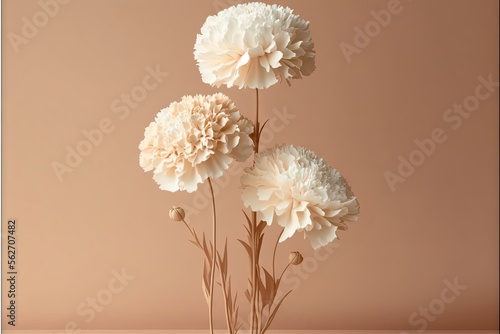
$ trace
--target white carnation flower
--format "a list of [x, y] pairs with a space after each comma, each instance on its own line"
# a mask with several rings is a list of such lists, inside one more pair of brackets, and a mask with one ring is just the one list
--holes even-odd
[[184, 96], [180, 102], [174, 102], [158, 113], [154, 121], [145, 130], [144, 140], [139, 144], [140, 154], [140, 166], [146, 171], [153, 171], [153, 178], [159, 185], [162, 190], [172, 191], [185, 190], [189, 192], [195, 191], [198, 185], [207, 179], [220, 177], [233, 160], [244, 162], [253, 152], [253, 143], [250, 137], [253, 131], [253, 126], [252, 122], [240, 115], [239, 111], [231, 100], [222, 93], [211, 95]]
[[243, 190], [242, 199], [246, 206], [261, 214], [261, 219], [265, 221], [270, 225], [274, 222], [284, 228], [280, 243], [298, 232], [303, 231], [314, 249], [321, 247], [333, 241], [336, 237], [337, 228], [343, 230], [347, 229], [345, 222], [357, 220], [359, 212], [359, 205], [346, 180], [335, 170], [328, 165], [312, 151], [305, 148], [288, 145], [279, 145], [257, 154], [254, 167], [244, 169], [245, 173], [241, 178]]
[[292, 9], [276, 5], [269, 5], [257, 2], [253, 2], [230, 7], [213, 16], [209, 16], [201, 29], [201, 34], [197, 35], [194, 54], [204, 82], [219, 87], [224, 84], [230, 87], [265, 89], [284, 79], [290, 84], [290, 79], [295, 79], [310, 75], [315, 69], [315, 53], [308, 22], [293, 13]]

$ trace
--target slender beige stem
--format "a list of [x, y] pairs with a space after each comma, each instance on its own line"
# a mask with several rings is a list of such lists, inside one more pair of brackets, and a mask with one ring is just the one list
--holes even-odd
[[259, 151], [260, 131], [259, 116], [259, 91], [260, 90], [256, 89], [256, 111], [255, 128], [256, 126], [255, 135], [256, 133], [255, 140], [255, 146], [254, 148], [256, 155]]
[[195, 236], [193, 232], [185, 220], [186, 219], [182, 219], [182, 221], [193, 237], [195, 237]]
[[212, 334], [214, 333], [213, 322], [213, 298], [214, 286], [215, 276], [216, 254], [217, 254], [216, 247], [217, 238], [216, 229], [216, 214], [215, 197], [211, 180], [211, 178], [208, 178], [208, 181], [210, 188], [212, 200], [213, 225], [213, 247], [212, 252], [211, 275], [210, 280], [209, 313], [209, 319], [210, 333]]
[[[257, 213], [252, 211], [252, 225], [251, 229], [252, 237], [252, 243], [251, 245], [253, 253], [252, 256], [252, 268], [251, 272], [252, 280], [251, 313], [251, 334], [257, 333], [258, 329], [255, 327], [258, 322], [258, 318], [256, 306], [258, 289], [257, 274], [258, 265], [257, 260], [258, 256], [257, 251]], [[254, 164], [255, 162], [255, 156], [259, 151], [260, 124], [259, 123], [259, 91], [260, 90], [256, 89], [256, 108], [254, 138]]]
[[[225, 306], [226, 320], [229, 333], [230, 334], [234, 334], [233, 329], [232, 322], [230, 318], [229, 308], [228, 307], [228, 303], [232, 301], [228, 300], [226, 285], [226, 279], [222, 270], [222, 266], [220, 262], [218, 263], [219, 267], [220, 275], [222, 284], [224, 291], [223, 295], [224, 299]], [[182, 221], [186, 227], [189, 231], [193, 238], [193, 242], [197, 244], [200, 249], [203, 249], [203, 245], [198, 242], [199, 240], [194, 230], [187, 223], [183, 218]]]
[[[291, 263], [288, 263], [286, 267], [283, 270], [278, 280], [275, 289], [276, 287], [276, 291], [279, 291], [279, 287], [282, 280], [282, 278], [284, 274], [287, 270], [290, 267]], [[264, 327], [260, 329], [259, 334], [264, 334], [267, 330], [271, 324], [272, 320], [272, 318], [268, 318]], [[273, 303], [272, 302], [270, 306], [269, 304], [269, 311], [271, 315], [271, 309], [273, 305], [272, 306]]]
[[230, 317], [230, 313], [228, 303], [230, 303], [233, 301], [228, 300], [228, 298], [226, 286], [226, 280], [225, 275], [223, 272], [222, 263], [219, 263], [219, 267], [220, 277], [223, 289], [223, 295], [225, 307], [226, 322], [229, 334], [233, 334], [233, 329], [232, 322]]
[[[188, 229], [194, 240], [194, 241], [198, 240], [195, 232], [194, 229], [193, 229], [189, 226], [185, 220], [186, 219], [182, 219], [182, 221], [186, 227]], [[202, 245], [198, 243], [198, 244], [201, 249]]]
[[251, 306], [251, 334], [255, 334], [256, 312], [256, 299], [257, 293], [256, 270], [256, 244], [255, 240], [256, 228], [256, 217], [257, 215], [254, 211], [252, 214], [252, 226], [250, 226], [252, 238], [251, 236], [252, 241], [251, 245], [252, 249], [252, 261], [251, 276], [252, 285]]
[[288, 263], [288, 264], [284, 269], [280, 276], [278, 283], [276, 287], [276, 289], [278, 289], [281, 282], [283, 276], [287, 269], [290, 267], [291, 263]]
[[273, 279], [277, 278], [275, 276], [275, 263], [276, 253], [279, 242], [280, 239], [284, 231], [284, 228], [280, 233], [277, 239], [274, 247], [273, 256], [272, 264], [273, 276], [272, 275]]
[[[275, 266], [275, 261], [277, 249], [279, 242], [280, 239], [284, 231], [284, 229], [282, 229], [277, 239], [274, 247], [272, 263], [272, 276], [274, 280], [275, 281], [276, 281]], [[271, 313], [271, 308], [275, 297], [273, 297], [273, 302], [272, 302], [268, 305], [269, 313]], [[260, 334], [263, 334], [265, 331], [266, 330], [262, 329], [260, 330]], [[280, 287], [279, 286], [279, 282], [277, 286], [276, 288]]]

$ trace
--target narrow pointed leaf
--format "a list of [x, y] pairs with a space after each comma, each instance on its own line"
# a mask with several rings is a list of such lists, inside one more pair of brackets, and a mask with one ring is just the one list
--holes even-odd
[[252, 258], [252, 250], [249, 244], [244, 241], [240, 239], [237, 240], [244, 246], [244, 247], [247, 253], [250, 258], [251, 260]]
[[249, 290], [248, 289], [244, 291], [245, 295], [245, 296], [249, 302], [251, 299], [251, 295]]
[[260, 221], [260, 222], [257, 227], [257, 230], [259, 234], [262, 233], [262, 232], [265, 228], [267, 224], [265, 221]]
[[262, 333], [263, 333], [268, 329], [272, 322], [275, 316], [281, 305], [285, 299], [293, 290], [291, 290], [285, 294], [277, 304], [267, 320], [266, 324], [261, 332]]

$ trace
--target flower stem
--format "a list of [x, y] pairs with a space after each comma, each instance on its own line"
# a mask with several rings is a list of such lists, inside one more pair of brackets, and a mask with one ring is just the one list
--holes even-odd
[[[252, 238], [252, 244], [250, 245], [252, 249], [252, 258], [251, 279], [252, 285], [251, 308], [251, 334], [257, 333], [258, 330], [256, 325], [258, 322], [258, 318], [256, 306], [258, 289], [257, 274], [258, 265], [257, 260], [258, 256], [257, 251], [257, 213], [252, 211], [252, 224], [251, 228]], [[260, 135], [259, 114], [259, 91], [260, 90], [256, 89], [256, 108], [254, 136], [254, 164], [255, 162], [255, 156], [259, 151], [259, 139]]]
[[217, 238], [216, 229], [216, 214], [215, 197], [211, 180], [211, 178], [208, 178], [208, 183], [209, 183], [212, 200], [213, 225], [213, 244], [212, 255], [210, 284], [209, 303], [209, 321], [210, 333], [212, 334], [214, 333], [213, 322], [213, 297], [215, 276], [216, 254], [217, 254], [216, 247]]
[[256, 89], [256, 110], [255, 129], [255, 144], [254, 149], [256, 155], [259, 151], [260, 132], [259, 115], [259, 91], [260, 90]]
[[223, 295], [225, 307], [226, 323], [228, 330], [228, 334], [233, 334], [233, 328], [231, 315], [230, 311], [230, 307], [229, 303], [233, 303], [231, 302], [233, 301], [228, 299], [228, 294], [226, 280], [225, 273], [223, 272], [222, 263], [219, 263], [219, 268], [221, 283], [223, 290]]
[[256, 333], [257, 311], [256, 309], [257, 293], [258, 286], [256, 268], [257, 270], [257, 258], [256, 235], [256, 218], [257, 214], [254, 212], [252, 215], [252, 246], [251, 244], [252, 250], [252, 289], [251, 312], [251, 333]]
[[[185, 220], [186, 219], [182, 219], [182, 221], [191, 234], [196, 241], [197, 239], [197, 238], [194, 231], [191, 229]], [[200, 245], [199, 245], [200, 247], [202, 246]]]
[[291, 263], [288, 263], [286, 267], [283, 270], [278, 281], [280, 282], [277, 284], [276, 290], [277, 289], [279, 288], [279, 283], [282, 283], [281, 282], [282, 278], [287, 269], [290, 267]]
[[273, 256], [272, 265], [273, 274], [272, 276], [274, 280], [275, 278], [275, 263], [276, 253], [279, 242], [280, 239], [284, 231], [284, 228], [280, 233], [277, 239], [274, 247]]

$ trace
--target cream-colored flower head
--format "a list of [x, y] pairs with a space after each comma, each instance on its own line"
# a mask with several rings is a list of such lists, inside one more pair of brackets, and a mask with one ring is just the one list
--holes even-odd
[[153, 171], [153, 178], [159, 185], [162, 190], [172, 191], [185, 190], [189, 192], [195, 191], [198, 185], [207, 179], [220, 177], [233, 160], [244, 162], [253, 152], [253, 143], [250, 137], [253, 131], [253, 123], [242, 116], [231, 100], [225, 94], [219, 93], [212, 95], [184, 96], [180, 102], [174, 102], [168, 107], [160, 111], [153, 122], [145, 129], [145, 139], [139, 144], [140, 154], [140, 166], [146, 171]]
[[328, 165], [312, 151], [305, 148], [288, 145], [278, 145], [257, 154], [254, 167], [247, 168], [241, 178], [243, 190], [242, 199], [246, 206], [261, 214], [261, 219], [269, 224], [276, 223], [284, 228], [280, 243], [298, 232], [303, 231], [314, 249], [321, 247], [333, 241], [336, 237], [336, 230], [348, 228], [344, 222], [357, 220], [359, 212], [359, 205], [346, 180], [335, 170]]
[[315, 53], [308, 22], [293, 13], [292, 9], [278, 5], [269, 5], [257, 2], [252, 2], [233, 6], [221, 11], [216, 15], [208, 17], [196, 39], [194, 55], [204, 82], [219, 87], [223, 84], [232, 87], [265, 89], [284, 79], [290, 84], [290, 80], [310, 75], [315, 69]]

